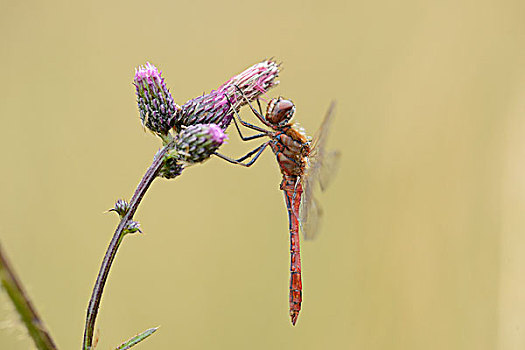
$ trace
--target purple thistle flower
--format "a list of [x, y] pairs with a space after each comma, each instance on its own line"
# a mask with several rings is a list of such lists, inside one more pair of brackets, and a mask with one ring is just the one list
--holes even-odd
[[175, 146], [175, 151], [178, 155], [179, 159], [185, 163], [190, 164], [201, 162], [207, 159], [226, 141], [227, 137], [219, 126], [215, 124], [197, 124], [186, 128], [178, 135]]
[[266, 93], [269, 89], [280, 83], [274, 79], [278, 78], [280, 65], [271, 59], [269, 59], [256, 64], [237, 75], [233, 77], [221, 86], [218, 90], [223, 91], [227, 94], [232, 103], [235, 102], [235, 107], [238, 108], [247, 103], [236, 87], [238, 87], [250, 101], [254, 100], [262, 94]]
[[[177, 132], [181, 131], [183, 126], [188, 126], [198, 124], [208, 124], [212, 123], [216, 124], [224, 131], [229, 125], [233, 116], [233, 111], [232, 107], [237, 110], [246, 103], [237, 89], [236, 86], [242, 90], [244, 94], [250, 101], [255, 99], [265, 92], [279, 83], [276, 79], [279, 73], [279, 65], [272, 60], [266, 60], [248, 68], [244, 71], [230, 79], [217, 90], [211, 92], [188, 101], [182, 106], [180, 111], [177, 115], [173, 124]], [[232, 106], [227, 102], [231, 102]]]
[[172, 126], [172, 122], [174, 115], [181, 109], [174, 101], [158, 69], [153, 65], [148, 62], [143, 66], [139, 66], [135, 71], [134, 84], [136, 88], [137, 101], [141, 120], [143, 125], [153, 132], [160, 135], [167, 135]]

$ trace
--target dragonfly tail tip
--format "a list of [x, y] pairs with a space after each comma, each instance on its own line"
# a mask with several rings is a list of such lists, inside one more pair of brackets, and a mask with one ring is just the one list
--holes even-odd
[[291, 321], [293, 326], [295, 326], [296, 322], [297, 322], [298, 314], [297, 312], [292, 312], [290, 316], [291, 316]]

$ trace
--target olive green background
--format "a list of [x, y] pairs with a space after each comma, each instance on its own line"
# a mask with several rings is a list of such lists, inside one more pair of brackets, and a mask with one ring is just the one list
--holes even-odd
[[[145, 234], [126, 238], [111, 272], [98, 316], [99, 349], [109, 349], [146, 328], [161, 325], [159, 332], [138, 347], [150, 349], [523, 349], [525, 344], [525, 5], [523, 1], [323, 1], [193, 2], [20, 1], [4, 0], [0, 3], [1, 123], [0, 240], [61, 349], [73, 349], [81, 346], [86, 307], [103, 254], [117, 223], [117, 215], [104, 213], [119, 198], [129, 199], [161, 142], [141, 129], [132, 82], [135, 67], [149, 61], [161, 68], [176, 101], [180, 103], [215, 88], [246, 67], [272, 55], [284, 63], [279, 86], [268, 95], [292, 97], [297, 106], [296, 119], [313, 135], [332, 98], [339, 103], [328, 146], [343, 152], [339, 171], [330, 188], [321, 198], [325, 211], [323, 231], [315, 241], [303, 243], [304, 303], [296, 328], [291, 326], [288, 314], [288, 226], [275, 157], [269, 151], [249, 170], [215, 159], [186, 170], [179, 179], [155, 181], [136, 215]], [[32, 345], [4, 293], [0, 297], [0, 349], [28, 349]], [[239, 156], [258, 143], [242, 144], [232, 128], [229, 142], [221, 152]]]

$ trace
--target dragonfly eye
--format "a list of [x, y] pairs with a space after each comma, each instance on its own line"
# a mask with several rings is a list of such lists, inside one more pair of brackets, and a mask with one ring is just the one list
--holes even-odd
[[295, 106], [291, 100], [288, 100], [280, 98], [278, 99], [273, 99], [268, 106], [267, 115], [266, 119], [273, 125], [280, 125], [287, 124], [292, 118], [295, 112]]

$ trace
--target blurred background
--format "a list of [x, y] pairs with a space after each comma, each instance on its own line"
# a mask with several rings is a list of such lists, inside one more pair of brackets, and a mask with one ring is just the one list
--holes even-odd
[[[330, 189], [321, 198], [325, 212], [323, 231], [315, 241], [302, 243], [304, 303], [296, 328], [291, 326], [288, 314], [289, 245], [287, 215], [279, 185], [281, 177], [274, 157], [269, 151], [251, 168], [246, 169], [215, 159], [189, 169], [174, 181], [156, 180], [135, 216], [145, 233], [126, 238], [118, 254], [103, 297], [98, 320], [99, 349], [111, 349], [141, 330], [160, 325], [160, 330], [136, 349], [522, 349], [525, 345], [525, 66], [525, 4], [521, 1], [325, 1], [203, 2], [185, 1], [119, 2], [21, 1], [3, 0], [0, 4], [1, 121], [0, 240], [60, 348], [80, 348], [87, 304], [104, 252], [118, 222], [116, 215], [105, 213], [119, 197], [129, 199], [161, 142], [141, 128], [132, 83], [135, 67], [149, 61], [160, 68], [178, 104], [213, 89], [247, 67], [271, 56], [284, 63], [279, 86], [268, 95], [292, 98], [297, 106], [296, 120], [313, 135], [332, 98], [339, 103], [328, 147], [342, 151], [341, 165]], [[4, 292], [0, 294], [0, 349], [27, 349], [33, 346]], [[239, 156], [257, 144], [241, 143], [233, 129], [222, 153]], [[253, 118], [248, 110], [241, 111], [247, 119]]]

